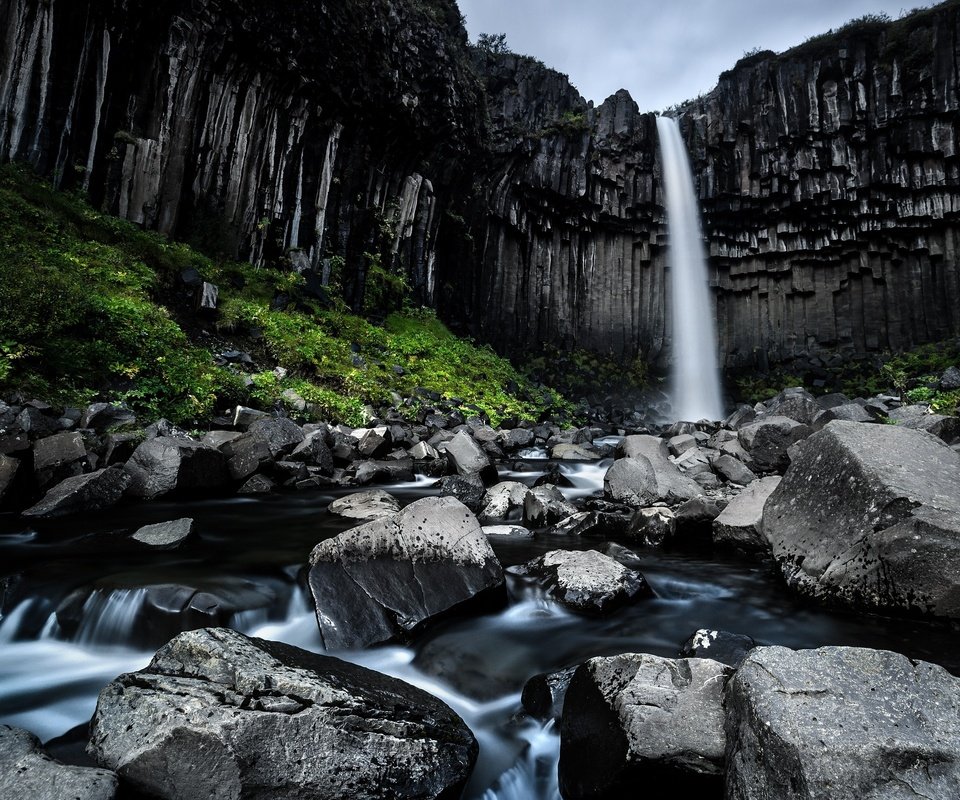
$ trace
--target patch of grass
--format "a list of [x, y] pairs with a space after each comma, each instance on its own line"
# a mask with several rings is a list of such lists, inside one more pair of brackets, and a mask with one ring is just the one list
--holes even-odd
[[[18, 390], [64, 404], [83, 404], [96, 398], [124, 402], [147, 419], [165, 416], [181, 424], [207, 419], [218, 409], [243, 401], [269, 409], [297, 398], [308, 404], [307, 416], [358, 425], [364, 421], [364, 404], [390, 403], [394, 393], [409, 397], [419, 388], [460, 400], [497, 422], [507, 417], [532, 419], [571, 408], [557, 392], [537, 386], [488, 348], [454, 336], [430, 311], [398, 311], [408, 294], [403, 279], [371, 260], [370, 311], [387, 317], [380, 325], [346, 312], [337, 279], [344, 265], [339, 258], [326, 300], [306, 296], [304, 278], [296, 272], [229, 262], [215, 262], [187, 247], [95, 211], [77, 196], [57, 192], [19, 167], [0, 167], [0, 390]], [[238, 348], [255, 352], [262, 371], [246, 376], [232, 368], [217, 366], [209, 349], [196, 344], [214, 324]], [[219, 316], [200, 325], [178, 276], [189, 268], [220, 287]]]

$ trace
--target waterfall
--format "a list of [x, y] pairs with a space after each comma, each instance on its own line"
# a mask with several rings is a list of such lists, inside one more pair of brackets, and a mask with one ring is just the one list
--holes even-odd
[[707, 264], [699, 221], [699, 211], [694, 193], [692, 171], [676, 120], [661, 116], [656, 118], [662, 158], [669, 235], [669, 262], [671, 274], [672, 366], [670, 394], [675, 418], [687, 421], [704, 419], [717, 420], [724, 416], [717, 356], [717, 342], [714, 317], [708, 284]]

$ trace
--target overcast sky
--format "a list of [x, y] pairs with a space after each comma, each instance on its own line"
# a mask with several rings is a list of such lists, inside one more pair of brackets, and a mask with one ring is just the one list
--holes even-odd
[[510, 49], [535, 57], [568, 76], [584, 97], [598, 104], [622, 87], [628, 89], [643, 111], [660, 110], [714, 88], [718, 76], [754, 47], [782, 51], [863, 14], [885, 12], [896, 18], [906, 8], [932, 4], [924, 0], [677, 0], [458, 0], [472, 41], [481, 33], [506, 33]]

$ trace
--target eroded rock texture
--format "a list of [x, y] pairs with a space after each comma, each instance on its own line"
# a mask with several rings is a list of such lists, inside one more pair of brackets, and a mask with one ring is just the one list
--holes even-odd
[[[622, 90], [594, 108], [562, 76], [530, 58], [470, 50], [453, 0], [324, 3], [160, 0], [0, 0], [0, 159], [26, 159], [64, 184], [81, 184], [108, 209], [163, 231], [192, 236], [258, 262], [284, 256], [298, 269], [341, 280], [352, 305], [361, 306], [371, 254], [406, 274], [419, 299], [504, 350], [527, 350], [543, 341], [662, 362], [669, 354], [667, 240], [655, 119]], [[760, 52], [722, 75], [715, 90], [677, 110], [699, 184], [719, 322], [719, 339], [727, 366], [805, 365], [960, 335], [957, 211], [960, 197], [956, 134], [960, 64], [956, 2], [889, 24], [859, 23], [778, 56]]]

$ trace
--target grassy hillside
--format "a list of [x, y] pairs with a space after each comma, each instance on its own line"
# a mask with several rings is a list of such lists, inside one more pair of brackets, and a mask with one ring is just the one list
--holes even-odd
[[[164, 416], [178, 423], [200, 423], [218, 410], [242, 401], [269, 408], [278, 403], [310, 403], [308, 416], [360, 424], [365, 404], [390, 402], [394, 392], [406, 397], [421, 389], [459, 400], [488, 414], [494, 423], [507, 416], [534, 419], [545, 413], [561, 413], [569, 407], [557, 393], [534, 384], [491, 350], [454, 336], [426, 309], [390, 313], [380, 325], [346, 312], [333, 287], [322, 301], [308, 294], [298, 273], [235, 263], [216, 263], [190, 248], [95, 211], [77, 196], [57, 192], [17, 166], [0, 168], [0, 392], [14, 391], [73, 405], [100, 399], [124, 402], [146, 417]], [[189, 269], [219, 287], [219, 311], [206, 317], [195, 310], [194, 292], [180, 276]], [[217, 365], [216, 354], [228, 350], [250, 352], [255, 366]]]

